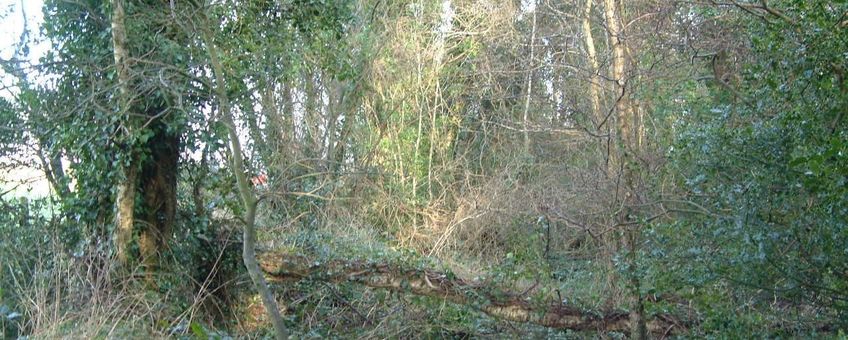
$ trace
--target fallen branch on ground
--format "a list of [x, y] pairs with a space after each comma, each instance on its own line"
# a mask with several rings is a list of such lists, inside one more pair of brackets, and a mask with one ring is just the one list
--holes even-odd
[[[495, 288], [467, 282], [452, 275], [430, 270], [412, 269], [386, 263], [338, 260], [322, 263], [311, 261], [304, 257], [280, 253], [264, 253], [259, 256], [260, 267], [272, 281], [288, 281], [306, 279], [328, 282], [354, 282], [370, 287], [445, 299], [454, 303], [473, 307], [493, 317], [510, 321], [532, 323], [548, 327], [581, 331], [617, 332], [628, 333], [630, 329], [630, 322], [628, 313], [624, 311], [610, 311], [599, 313], [586, 310], [557, 301], [545, 303], [531, 303], [525, 292], [520, 294], [502, 291]], [[671, 314], [656, 315], [648, 322], [647, 327], [651, 333], [662, 336], [684, 329], [684, 323]]]

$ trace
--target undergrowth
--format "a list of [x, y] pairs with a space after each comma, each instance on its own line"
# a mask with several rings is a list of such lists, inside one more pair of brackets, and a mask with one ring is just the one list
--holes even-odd
[[[96, 244], [70, 245], [55, 236], [66, 226], [39, 212], [43, 201], [18, 202], [17, 209], [5, 209], [3, 233], [10, 236], [1, 245], [2, 271], [0, 297], [0, 323], [4, 338], [144, 338], [214, 339], [271, 337], [272, 332], [264, 311], [241, 266], [240, 232], [232, 221], [213, 220], [204, 228], [190, 228], [180, 237], [194, 241], [175, 242], [164, 258], [163, 269], [152, 280], [138, 267], [134, 273], [119, 273], [109, 266], [109, 254]], [[543, 219], [513, 223], [514, 228], [535, 228], [534, 236], [511, 239], [488, 253], [499, 252], [503, 257], [483, 256], [454, 245], [449, 250], [429, 257], [426, 250], [400, 246], [401, 241], [347, 214], [310, 223], [290, 224], [283, 229], [268, 227], [261, 229], [262, 249], [302, 255], [318, 263], [341, 259], [447, 272], [465, 282], [519, 292], [530, 302], [558, 301], [590, 312], [626, 308], [625, 300], [611, 298], [613, 292], [622, 292], [615, 275], [625, 275], [615, 262], [592, 254], [592, 246], [575, 247], [562, 240], [546, 251]], [[625, 334], [568, 331], [496, 320], [479, 311], [473, 304], [459, 305], [440, 299], [367, 288], [354, 282], [330, 283], [313, 280], [273, 284], [292, 335], [302, 339], [345, 338], [387, 339], [404, 338], [533, 338], [566, 339], [603, 336], [617, 338]], [[763, 306], [749, 305], [730, 294], [726, 287], [711, 285], [664, 295], [676, 280], [649, 266], [658, 261], [645, 254], [647, 310], [649, 314], [672, 313], [700, 321], [687, 331], [694, 337], [764, 335], [780, 337], [796, 334], [834, 335], [833, 330], [816, 328], [814, 323], [803, 329], [781, 327], [799, 324], [800, 314], [762, 313]], [[768, 332], [758, 328], [765, 324], [771, 325]], [[21, 231], [42, 229], [43, 233]]]

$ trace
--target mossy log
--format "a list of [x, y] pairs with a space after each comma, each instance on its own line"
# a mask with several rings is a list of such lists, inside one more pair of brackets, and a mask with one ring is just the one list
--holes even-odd
[[[543, 302], [531, 302], [527, 292], [515, 293], [477, 283], [471, 283], [449, 274], [432, 270], [408, 268], [395, 264], [368, 261], [350, 260], [335, 260], [321, 263], [299, 256], [282, 253], [266, 252], [258, 256], [260, 267], [272, 281], [294, 281], [306, 279], [328, 282], [353, 282], [369, 287], [438, 298], [477, 309], [495, 318], [517, 322], [531, 323], [552, 328], [582, 331], [614, 332], [629, 333], [630, 329], [629, 315], [626, 311], [614, 310], [602, 312], [589, 311], [557, 301]], [[685, 323], [670, 314], [653, 315], [647, 326], [651, 333], [660, 337], [681, 331], [685, 328]]]

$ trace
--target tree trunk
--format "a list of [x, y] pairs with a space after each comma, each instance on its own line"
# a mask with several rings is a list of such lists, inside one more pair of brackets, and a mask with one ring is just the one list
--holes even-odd
[[602, 111], [600, 98], [601, 94], [599, 68], [595, 46], [594, 38], [592, 33], [591, 22], [591, 12], [594, 0], [586, 0], [582, 21], [582, 26], [585, 42], [587, 54], [587, 63], [591, 74], [589, 88], [592, 111], [591, 119], [596, 130], [600, 130], [605, 121], [605, 117]]
[[[290, 86], [288, 81], [282, 81], [278, 86], [271, 77], [267, 77], [265, 87], [261, 90], [260, 94], [262, 110], [267, 122], [265, 129], [266, 131], [269, 159], [267, 164], [268, 170], [278, 175], [283, 173], [289, 160], [297, 153], [292, 149], [296, 140], [296, 133], [291, 102], [292, 102]], [[276, 95], [278, 87], [281, 101], [279, 104]]]
[[306, 163], [311, 167], [310, 171], [316, 171], [315, 165], [318, 161], [321, 149], [319, 121], [320, 117], [320, 109], [319, 104], [321, 96], [320, 89], [320, 77], [317, 72], [307, 68], [303, 77], [304, 85], [303, 89], [305, 99], [303, 117], [303, 137], [304, 135], [303, 145], [304, 156], [308, 159]]
[[[120, 265], [127, 267], [130, 261], [129, 249], [131, 245], [136, 224], [140, 224], [139, 244], [140, 256], [152, 284], [152, 273], [158, 268], [159, 255], [167, 242], [167, 238], [174, 223], [177, 206], [176, 197], [177, 172], [179, 152], [179, 134], [171, 130], [160, 117], [165, 110], [169, 109], [162, 99], [155, 98], [139, 104], [133, 102], [133, 92], [129, 61], [130, 56], [127, 34], [125, 4], [123, 0], [113, 0], [112, 31], [113, 53], [118, 77], [120, 115], [125, 115], [123, 130], [123, 153], [128, 162], [121, 162], [122, 177], [117, 184], [115, 217], [116, 221], [115, 238], [116, 256]], [[143, 145], [136, 145], [134, 134], [139, 134], [141, 129], [146, 129], [152, 134]], [[142, 198], [140, 208], [136, 211], [136, 197]], [[144, 119], [153, 121], [140, 121], [142, 114]], [[147, 155], [142, 162], [142, 153]]]
[[612, 163], [621, 169], [622, 173], [623, 184], [619, 185], [618, 194], [622, 204], [618, 218], [619, 225], [625, 226], [624, 235], [624, 242], [629, 252], [628, 258], [629, 282], [631, 293], [631, 308], [630, 313], [631, 337], [635, 339], [647, 339], [647, 334], [644, 315], [644, 308], [637, 268], [637, 262], [639, 231], [640, 225], [634, 216], [639, 212], [633, 210], [638, 205], [635, 184], [636, 180], [634, 151], [638, 150], [637, 141], [633, 133], [634, 116], [627, 90], [627, 77], [625, 70], [627, 62], [625, 41], [620, 20], [621, 9], [617, 7], [616, 0], [604, 0], [605, 8], [605, 19], [608, 29], [613, 54], [612, 63], [612, 77], [615, 82], [617, 123], [618, 135], [618, 147], [615, 156], [617, 161]]
[[529, 42], [530, 47], [529, 52], [527, 76], [526, 81], [526, 93], [523, 117], [523, 130], [524, 150], [526, 155], [531, 155], [531, 144], [529, 134], [529, 113], [532, 94], [533, 73], [536, 35], [537, 23], [537, 13], [536, 2], [534, 0], [533, 5], [534, 3], [531, 31]]
[[328, 178], [334, 178], [334, 164], [336, 144], [338, 140], [337, 137], [337, 122], [342, 112], [342, 104], [344, 100], [345, 92], [343, 88], [343, 84], [337, 80], [331, 79], [326, 79], [325, 86], [328, 98], [326, 132], [325, 130], [326, 139], [325, 169], [328, 173]]
[[[613, 55], [612, 58], [612, 79], [615, 85], [615, 106], [617, 117], [616, 121], [619, 134], [619, 143], [622, 147], [628, 145], [630, 137], [631, 123], [631, 119], [628, 115], [629, 110], [628, 95], [626, 92], [625, 55], [625, 50], [624, 43], [619, 21], [620, 19], [617, 12], [615, 0], [604, 0], [605, 8], [605, 20], [607, 25]], [[626, 150], [621, 151], [626, 154]]]
[[138, 220], [142, 222], [139, 238], [139, 246], [140, 254], [149, 278], [151, 274], [157, 271], [159, 264], [159, 256], [166, 246], [174, 224], [177, 207], [176, 193], [179, 151], [179, 138], [177, 134], [168, 132], [164, 122], [157, 121], [149, 128], [154, 131], [152, 136], [145, 145], [145, 149], [149, 156], [145, 163], [141, 165], [141, 174], [139, 180], [139, 190], [141, 194], [143, 207], [138, 214]]
[[[268, 140], [259, 125], [258, 119], [259, 115], [257, 113], [245, 115], [244, 119], [248, 127], [248, 136], [253, 142], [254, 149], [258, 156], [261, 163], [261, 168], [266, 169], [270, 163], [270, 156], [268, 150], [269, 150], [267, 142]], [[254, 105], [253, 98], [247, 98], [248, 103], [244, 106], [252, 109]], [[259, 87], [256, 91], [260, 93], [260, 98], [265, 91]]]
[[[128, 163], [120, 162], [120, 170], [122, 176], [117, 184], [116, 197], [115, 221], [116, 225], [114, 239], [117, 259], [120, 265], [127, 266], [129, 259], [128, 249], [132, 240], [133, 228], [135, 219], [134, 212], [134, 206], [138, 173], [135, 157], [131, 155]], [[113, 0], [112, 33], [113, 53], [119, 88], [119, 100], [120, 110], [119, 115], [128, 114], [130, 109], [130, 84], [127, 43], [124, 4], [124, 0]], [[131, 120], [125, 130], [125, 135], [132, 135], [132, 124]]]
[[116, 225], [114, 241], [115, 245], [116, 255], [119, 265], [126, 267], [129, 263], [129, 248], [132, 241], [134, 221], [134, 206], [137, 176], [137, 170], [133, 165], [122, 168], [123, 176], [117, 185], [116, 198], [116, 208], [115, 215]]

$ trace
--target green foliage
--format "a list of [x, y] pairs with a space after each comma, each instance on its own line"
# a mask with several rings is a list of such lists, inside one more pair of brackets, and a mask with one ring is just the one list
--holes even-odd
[[[848, 260], [848, 193], [845, 184], [848, 179], [846, 149], [846, 123], [842, 116], [848, 103], [848, 86], [843, 75], [846, 62], [844, 53], [848, 48], [848, 35], [844, 29], [836, 29], [848, 8], [843, 4], [793, 1], [770, 4], [798, 22], [769, 16], [767, 22], [749, 19], [747, 28], [756, 62], [747, 66], [740, 92], [751, 102], [746, 105], [730, 96], [711, 107], [680, 116], [680, 129], [669, 157], [686, 178], [679, 184], [688, 190], [691, 199], [711, 211], [710, 215], [667, 226], [663, 240], [700, 240], [699, 244], [681, 243], [674, 275], [685, 277], [693, 286], [709, 290], [720, 285], [753, 298], [751, 309], [760, 311], [769, 308], [770, 302], [786, 301], [823, 308], [821, 314], [805, 316], [813, 320], [822, 318], [843, 323], [848, 312], [848, 283], [845, 264]], [[753, 328], [767, 320], [742, 320]], [[720, 330], [734, 325], [711, 325]], [[713, 91], [723, 93], [725, 88], [715, 87]], [[715, 319], [729, 320], [728, 314]]]
[[[0, 167], [66, 162], [67, 175], [57, 178], [58, 192], [46, 200], [0, 200], [0, 329], [4, 338], [35, 332], [22, 287], [54, 278], [61, 292], [76, 292], [70, 305], [101, 292], [79, 279], [51, 277], [71, 265], [83, 272], [109, 273], [116, 183], [122, 182], [120, 169], [154, 160], [159, 136], [178, 137], [177, 217], [152, 288], [130, 298], [109, 279], [95, 281], [117, 300], [132, 300], [112, 330], [94, 329], [92, 335], [130, 337], [146, 332], [189, 339], [229, 338], [223, 330], [241, 332], [239, 301], [246, 293], [238, 232], [242, 212], [228, 164], [227, 129], [219, 120], [205, 48], [196, 37], [205, 24], [220, 54], [239, 134], [244, 133], [248, 175], [268, 174], [268, 185], [258, 185], [261, 240], [321, 263], [339, 258], [445, 272], [451, 278], [466, 274], [492, 286], [480, 294], [503, 296], [502, 286], [528, 288], [527, 303], [559, 300], [591, 311], [609, 307], [626, 308], [622, 293], [648, 297], [647, 312], [692, 316], [691, 337], [771, 337], [814, 336], [824, 327], [848, 327], [848, 138], [845, 113], [848, 104], [846, 2], [775, 0], [750, 7], [670, 5], [648, 15], [627, 19], [633, 71], [625, 92], [646, 116], [646, 157], [636, 189], [647, 210], [662, 206], [662, 215], [638, 223], [636, 251], [630, 253], [618, 224], [621, 185], [596, 145], [608, 131], [584, 131], [588, 69], [567, 14], [583, 1], [539, 6], [537, 42], [525, 41], [531, 29], [524, 9], [494, 10], [486, 2], [310, 0], [205, 1], [201, 17], [197, 1], [127, 1], [131, 81], [118, 85], [111, 38], [111, 1], [46, 1], [43, 32], [53, 45], [39, 70], [49, 75], [38, 80], [22, 77], [2, 59], [4, 71], [17, 77], [15, 97], [0, 100]], [[277, 287], [287, 306], [287, 322], [298, 338], [453, 338], [519, 336], [560, 338], [587, 336], [526, 326], [509, 328], [474, 311], [490, 297], [471, 296], [468, 307], [447, 303], [442, 299], [381, 292], [348, 283], [335, 284], [306, 280]], [[691, 79], [700, 70], [684, 45], [726, 32], [749, 38], [738, 49], [743, 71], [724, 83]], [[531, 152], [523, 148], [520, 118], [526, 97], [532, 123]], [[658, 21], [656, 42], [636, 30], [646, 22], [665, 15], [676, 16]], [[77, 320], [57, 320], [56, 332], [73, 337]], [[128, 109], [119, 104], [120, 85], [129, 86], [133, 95]], [[551, 239], [576, 241], [559, 249], [548, 252]], [[622, 1], [630, 14], [640, 14], [642, 3]], [[612, 93], [603, 93], [602, 106], [614, 114]], [[452, 32], [440, 32], [450, 4]], [[715, 40], [716, 58], [733, 39]], [[530, 42], [540, 51], [527, 62]], [[261, 327], [243, 336], [266, 336]], [[606, 63], [598, 75], [607, 82]]]
[[[11, 159], [20, 153], [19, 149], [22, 143], [19, 143], [24, 139], [24, 129], [22, 129], [24, 122], [12, 103], [8, 100], [4, 98], [0, 100], [0, 121], [2, 125], [0, 128], [5, 133], [0, 134], [0, 155], [3, 159]], [[0, 164], [0, 167], [6, 167], [6, 164]], [[2, 162], [9, 162], [7, 160]]]

